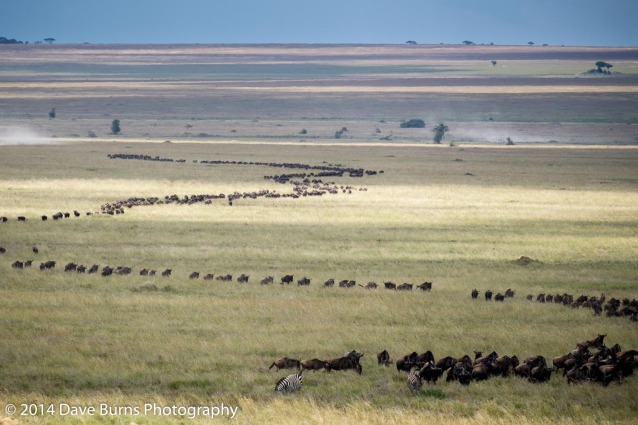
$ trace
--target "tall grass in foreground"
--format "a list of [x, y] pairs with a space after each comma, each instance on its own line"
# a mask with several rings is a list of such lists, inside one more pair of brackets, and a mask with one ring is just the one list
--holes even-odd
[[[625, 318], [594, 317], [590, 311], [525, 301], [525, 294], [568, 292], [635, 298], [638, 290], [636, 272], [638, 199], [631, 183], [636, 152], [599, 151], [595, 159], [578, 150], [492, 152], [385, 147], [363, 150], [357, 148], [285, 147], [287, 158], [310, 163], [356, 161], [367, 168], [385, 170], [384, 175], [343, 183], [368, 187], [368, 191], [317, 199], [237, 201], [234, 205], [136, 207], [117, 217], [93, 216], [54, 222], [39, 222], [40, 213], [79, 208], [96, 209], [101, 203], [134, 196], [224, 192], [263, 188], [265, 169], [163, 165], [102, 159], [114, 147], [91, 144], [76, 146], [77, 157], [68, 157], [66, 147], [47, 147], [51, 161], [40, 168], [41, 179], [18, 179], [0, 162], [1, 215], [27, 214], [27, 223], [0, 223], [0, 245], [8, 248], [0, 260], [0, 299], [4, 300], [0, 322], [0, 405], [29, 401], [124, 405], [156, 401], [185, 405], [223, 402], [240, 405], [240, 423], [417, 423], [555, 423], [632, 422], [637, 415], [638, 380], [632, 375], [621, 385], [568, 385], [559, 374], [541, 386], [516, 378], [490, 380], [465, 387], [441, 382], [414, 396], [407, 388], [404, 375], [376, 365], [375, 353], [388, 348], [394, 360], [409, 352], [432, 350], [436, 356], [471, 354], [474, 349], [524, 357], [541, 353], [548, 358], [567, 353], [577, 342], [606, 332], [609, 345], [618, 342], [626, 349], [638, 347], [636, 325]], [[352, 349], [364, 352], [362, 376], [349, 372], [305, 372], [302, 392], [288, 397], [273, 395], [274, 382], [287, 372], [267, 371], [276, 357], [332, 358]], [[328, 278], [342, 279], [409, 282], [435, 281], [432, 293], [325, 289], [320, 285]], [[114, 275], [108, 278], [62, 272], [65, 262], [174, 270], [171, 278]], [[248, 285], [187, 279], [191, 271], [251, 275]], [[517, 291], [516, 297], [501, 304], [469, 299], [471, 289], [502, 291], [509, 287]], [[257, 284], [267, 274], [279, 278], [286, 273], [313, 278], [310, 287]], [[13, 270], [10, 262], [27, 259], [59, 261], [55, 271]], [[279, 148], [242, 146], [239, 157], [274, 159]], [[187, 159], [211, 158], [206, 146], [171, 146]], [[165, 423], [178, 418], [101, 418], [105, 422]], [[523, 254], [538, 260], [524, 267], [514, 261]], [[17, 148], [0, 161], [11, 162], [24, 153]], [[216, 146], [225, 158], [233, 156], [233, 146]], [[39, 418], [36, 422], [65, 423], [67, 418]], [[64, 178], [58, 176], [60, 164], [74, 171]], [[78, 165], [93, 161], [100, 174]], [[139, 290], [153, 283], [158, 291]], [[488, 153], [497, 156], [492, 163], [484, 158]], [[476, 178], [463, 175], [470, 166]], [[37, 256], [30, 251], [34, 244], [41, 249]], [[462, 169], [454, 158], [463, 154]]]

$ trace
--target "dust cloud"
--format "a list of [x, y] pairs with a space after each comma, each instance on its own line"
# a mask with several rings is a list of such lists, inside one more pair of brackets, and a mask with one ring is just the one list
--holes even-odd
[[55, 144], [51, 138], [40, 135], [32, 129], [23, 127], [8, 126], [0, 126], [0, 146], [11, 145], [32, 145], [51, 144]]

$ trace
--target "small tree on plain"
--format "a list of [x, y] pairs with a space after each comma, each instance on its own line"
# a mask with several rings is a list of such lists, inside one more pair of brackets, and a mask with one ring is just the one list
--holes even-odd
[[426, 125], [425, 121], [421, 119], [410, 119], [410, 120], [402, 122], [400, 125], [401, 128], [424, 128]]
[[43, 40], [49, 44], [52, 44], [55, 40], [54, 38], [46, 38]]
[[49, 113], [49, 118], [51, 119], [55, 119], [56, 117], [56, 112], [55, 108], [52, 108]]
[[492, 60], [491, 63], [493, 66], [496, 66], [497, 62], [496, 60]]
[[436, 144], [440, 144], [444, 137], [445, 133], [449, 131], [449, 128], [443, 123], [439, 123], [438, 125], [433, 128], [434, 138], [434, 143]]
[[527, 44], [531, 46], [533, 46], [535, 43], [533, 41], [529, 41]]
[[116, 135], [120, 133], [121, 129], [120, 126], [120, 120], [118, 119], [114, 119], [112, 122], [111, 130], [112, 134]]

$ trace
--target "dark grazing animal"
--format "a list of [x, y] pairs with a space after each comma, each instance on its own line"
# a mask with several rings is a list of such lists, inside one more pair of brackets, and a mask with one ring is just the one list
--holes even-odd
[[362, 367], [360, 363], [360, 358], [364, 355], [361, 353], [359, 353], [354, 350], [349, 352], [346, 356], [330, 360], [328, 360], [328, 371], [335, 370], [345, 370], [352, 369], [356, 370], [358, 374], [362, 374]]
[[421, 284], [416, 286], [417, 288], [422, 290], [423, 291], [431, 291], [433, 282], [428, 282], [426, 281]]
[[170, 277], [172, 272], [172, 269], [166, 269], [160, 274], [164, 277]]
[[471, 293], [472, 300], [473, 299], [477, 299], [479, 294], [479, 291], [477, 289], [473, 289]]
[[492, 298], [493, 292], [491, 290], [487, 290], [484, 295], [486, 301], [490, 301]]
[[248, 283], [249, 277], [249, 275], [248, 275], [243, 274], [238, 277], [237, 278], [237, 282], [242, 283]]
[[498, 302], [503, 302], [505, 298], [505, 296], [500, 293], [498, 293], [494, 296], [494, 300]]
[[418, 373], [421, 378], [425, 380], [429, 383], [432, 382], [436, 385], [436, 382], [443, 373], [443, 369], [435, 366], [433, 362], [427, 362], [419, 371]]
[[505, 292], [505, 297], [514, 297], [515, 293], [516, 292], [511, 289], [512, 288], [508, 288]]
[[378, 365], [383, 365], [387, 367], [392, 363], [389, 353], [387, 350], [383, 350], [383, 351], [377, 354]]
[[297, 282], [298, 286], [309, 286], [311, 281], [312, 280], [306, 277], [302, 277], [304, 278], [298, 280]]
[[302, 376], [300, 371], [300, 373], [289, 375], [281, 379], [276, 383], [275, 387], [275, 391], [278, 392], [292, 393], [300, 389], [302, 385]]
[[365, 286], [363, 285], [358, 285], [366, 289], [377, 289], [378, 285], [374, 282], [368, 282]]
[[413, 284], [404, 283], [400, 285], [398, 285], [396, 286], [396, 290], [411, 291], [412, 291], [413, 287]]
[[210, 273], [206, 274], [203, 278], [205, 280], [212, 280], [214, 278], [214, 274]]
[[262, 285], [267, 285], [273, 283], [274, 279], [274, 277], [272, 276], [268, 276], [264, 278], [260, 281], [261, 286]]
[[293, 275], [286, 275], [281, 278], [281, 284], [288, 284], [292, 283], [293, 279]]
[[189, 279], [198, 279], [200, 275], [199, 272], [193, 272], [189, 275]]
[[285, 357], [277, 359], [273, 362], [269, 368], [269, 371], [272, 367], [276, 367], [277, 370], [291, 368], [295, 368], [299, 370], [300, 368], [300, 361], [297, 359], [293, 359]]
[[315, 359], [308, 360], [304, 360], [300, 362], [301, 367], [301, 371], [308, 370], [319, 370], [323, 369], [327, 370], [328, 366], [329, 366], [328, 362], [319, 359], [313, 358]]
[[324, 283], [324, 287], [330, 287], [334, 286], [335, 282], [335, 281], [332, 277], [325, 282]]
[[389, 282], [384, 282], [384, 285], [386, 289], [396, 290], [397, 289], [397, 285], [395, 283], [388, 281]]

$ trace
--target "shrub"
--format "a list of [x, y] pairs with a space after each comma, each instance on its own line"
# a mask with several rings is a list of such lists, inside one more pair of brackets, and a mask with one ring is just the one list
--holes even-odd
[[116, 135], [120, 133], [121, 129], [120, 128], [120, 121], [119, 119], [114, 119], [112, 122], [112, 124], [111, 128], [112, 134]]
[[400, 125], [401, 128], [424, 128], [426, 125], [425, 121], [421, 119], [412, 119], [408, 121], [403, 121]]

